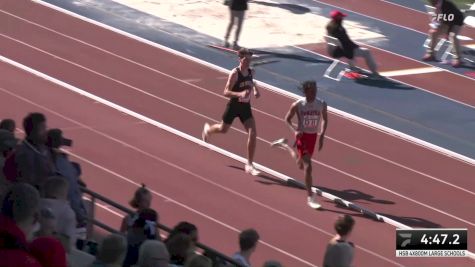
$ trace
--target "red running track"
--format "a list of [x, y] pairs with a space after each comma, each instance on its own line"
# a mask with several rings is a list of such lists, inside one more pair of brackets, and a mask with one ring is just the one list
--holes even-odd
[[[332, 224], [337, 214], [350, 212], [323, 201], [325, 212], [315, 212], [306, 208], [304, 191], [285, 187], [268, 179], [247, 176], [240, 170], [241, 164], [144, 123], [5, 64], [1, 64], [1, 113], [19, 120], [28, 111], [39, 110], [48, 114], [50, 126], [61, 127], [78, 142], [73, 152], [82, 159], [88, 183], [93, 189], [125, 205], [138, 182], [145, 182], [157, 193], [153, 205], [158, 209], [165, 224], [172, 225], [183, 219], [195, 222], [200, 229], [202, 241], [229, 254], [235, 251], [237, 231], [247, 227], [255, 227], [262, 235], [263, 241], [253, 262], [259, 266], [265, 259], [277, 258], [289, 266], [320, 266], [325, 244], [333, 231]], [[33, 10], [26, 1], [5, 4], [1, 9], [48, 28], [42, 28], [4, 13], [0, 17], [2, 25], [15, 25], [16, 32], [2, 29], [0, 45], [3, 55], [132, 110], [199, 138], [204, 121], [219, 120], [226, 99], [220, 96], [225, 78], [224, 74], [156, 48], [138, 42], [39, 6]], [[327, 191], [413, 226], [469, 227], [472, 235], [475, 219], [470, 204], [474, 199], [474, 187], [468, 176], [474, 167], [330, 113], [329, 136], [316, 166], [317, 185]], [[352, 238], [358, 246], [355, 265], [376, 266], [404, 265], [409, 266], [470, 266], [474, 263], [467, 259], [408, 259], [394, 258], [394, 227], [355, 215], [358, 223]], [[301, 173], [283, 152], [270, 150], [268, 141], [288, 134], [281, 119], [292, 100], [264, 89], [262, 99], [254, 102], [259, 134], [257, 162], [293, 177], [300, 177]], [[227, 135], [212, 138], [213, 144], [240, 155], [244, 155], [245, 135], [236, 128]], [[101, 216], [117, 226], [118, 219], [105, 211]], [[422, 185], [433, 194], [421, 193]], [[473, 250], [475, 244], [471, 241], [468, 249]]]

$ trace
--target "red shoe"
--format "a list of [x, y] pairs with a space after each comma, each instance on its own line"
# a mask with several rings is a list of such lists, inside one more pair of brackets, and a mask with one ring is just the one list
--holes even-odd
[[421, 59], [424, 61], [436, 61], [436, 59], [434, 55], [432, 54], [427, 54]]

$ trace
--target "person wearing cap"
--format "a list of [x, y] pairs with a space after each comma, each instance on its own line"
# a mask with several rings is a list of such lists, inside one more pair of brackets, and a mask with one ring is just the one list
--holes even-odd
[[[452, 2], [448, 0], [429, 0], [429, 3], [436, 8], [436, 13], [433, 19], [435, 28], [431, 28], [428, 34], [430, 38], [429, 46], [426, 53], [423, 58], [424, 61], [436, 61], [435, 54], [435, 47], [441, 35], [448, 35], [448, 38], [453, 45], [453, 51], [454, 57], [451, 65], [458, 68], [461, 64], [460, 56], [461, 52], [461, 49], [459, 41], [457, 37], [464, 23], [465, 16], [463, 12]], [[450, 16], [448, 15], [453, 15], [453, 20], [446, 19]]]
[[49, 150], [54, 171], [65, 178], [68, 182], [69, 186], [68, 193], [68, 201], [75, 214], [78, 228], [82, 228], [86, 226], [87, 218], [87, 213], [82, 197], [82, 193], [80, 187], [80, 182], [79, 173], [73, 162], [70, 161], [67, 154], [63, 152], [60, 148], [64, 146], [72, 146], [72, 140], [64, 137], [61, 129], [50, 129], [47, 133], [47, 146]]
[[228, 41], [231, 31], [234, 25], [236, 25], [235, 35], [234, 38], [233, 49], [239, 49], [238, 41], [244, 20], [245, 16], [245, 13], [248, 8], [248, 3], [247, 5], [248, 0], [227, 0], [226, 2], [229, 6], [230, 15], [230, 19], [225, 36], [225, 40], [224, 45], [225, 47], [229, 47], [230, 45]]
[[331, 56], [336, 57], [343, 56], [349, 59], [348, 64], [352, 70], [356, 69], [354, 64], [354, 57], [363, 57], [365, 61], [373, 75], [379, 75], [378, 73], [376, 64], [370, 52], [367, 48], [363, 48], [358, 45], [351, 40], [343, 26], [343, 18], [347, 16], [347, 15], [337, 10], [335, 10], [330, 13], [331, 21], [326, 25], [327, 35], [338, 39], [342, 47], [340, 49], [336, 50], [334, 55]]
[[253, 164], [256, 144], [256, 126], [251, 109], [251, 94], [253, 93], [256, 98], [259, 98], [260, 93], [253, 80], [255, 73], [250, 67], [252, 52], [245, 48], [241, 48], [238, 52], [239, 60], [239, 66], [233, 69], [229, 75], [223, 94], [230, 99], [229, 100], [222, 118], [222, 122], [211, 126], [207, 123], [205, 123], [202, 135], [203, 141], [208, 142], [209, 136], [216, 133], [226, 133], [231, 126], [235, 118], [238, 117], [248, 133], [247, 151], [248, 153], [248, 161], [245, 167], [245, 171], [250, 174], [256, 176], [260, 174], [260, 172], [256, 170]]

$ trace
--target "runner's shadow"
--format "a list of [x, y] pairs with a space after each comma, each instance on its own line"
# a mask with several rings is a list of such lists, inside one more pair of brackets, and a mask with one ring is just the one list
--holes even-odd
[[[263, 173], [256, 177], [263, 178], [255, 181], [264, 185], [272, 186], [275, 185], [288, 187], [296, 189], [305, 190], [305, 186], [301, 183], [300, 182], [291, 180], [287, 181], [272, 177]], [[228, 165], [228, 167], [236, 169], [241, 171], [244, 172], [244, 168], [232, 165]]]
[[373, 77], [369, 76], [368, 78], [360, 79], [355, 80], [356, 83], [367, 86], [372, 87], [376, 87], [386, 89], [408, 90], [415, 90], [415, 88], [399, 83], [384, 77]]
[[312, 63], [326, 63], [330, 64], [333, 62], [330, 60], [323, 60], [312, 57], [303, 56], [294, 54], [290, 54], [275, 52], [268, 51], [257, 49], [250, 49], [257, 55], [266, 55], [270, 57], [282, 58], [286, 59], [290, 59], [307, 62]]
[[362, 200], [379, 204], [391, 205], [395, 204], [395, 202], [379, 199], [374, 198], [374, 196], [365, 193], [357, 190], [351, 189], [340, 191], [328, 188], [322, 187], [317, 187], [323, 191], [336, 196], [340, 198], [351, 202], [355, 202], [357, 200]]
[[258, 1], [251, 1], [249, 2], [253, 3], [266, 6], [275, 7], [281, 8], [289, 11], [295, 14], [305, 14], [311, 12], [311, 11], [309, 8], [298, 5], [293, 4], [279, 3], [273, 3]]
[[404, 217], [391, 215], [389, 214], [380, 213], [378, 214], [384, 216], [411, 227], [418, 228], [439, 228], [443, 226], [441, 225], [433, 222], [422, 218], [410, 217]]

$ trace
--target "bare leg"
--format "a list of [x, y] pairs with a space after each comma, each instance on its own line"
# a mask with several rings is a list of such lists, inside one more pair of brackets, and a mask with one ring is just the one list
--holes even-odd
[[248, 164], [250, 164], [251, 165], [254, 161], [254, 157], [256, 145], [256, 141], [257, 133], [255, 121], [253, 118], [249, 118], [244, 124], [245, 129], [248, 133], [248, 140], [247, 144], [248, 158]]
[[225, 124], [224, 122], [220, 122], [222, 123], [211, 125], [210, 127], [210, 125], [206, 123], [203, 130], [202, 137], [203, 141], [208, 142], [209, 136], [216, 133], [222, 133], [222, 134], [226, 133], [229, 129], [231, 125], [229, 124]]

